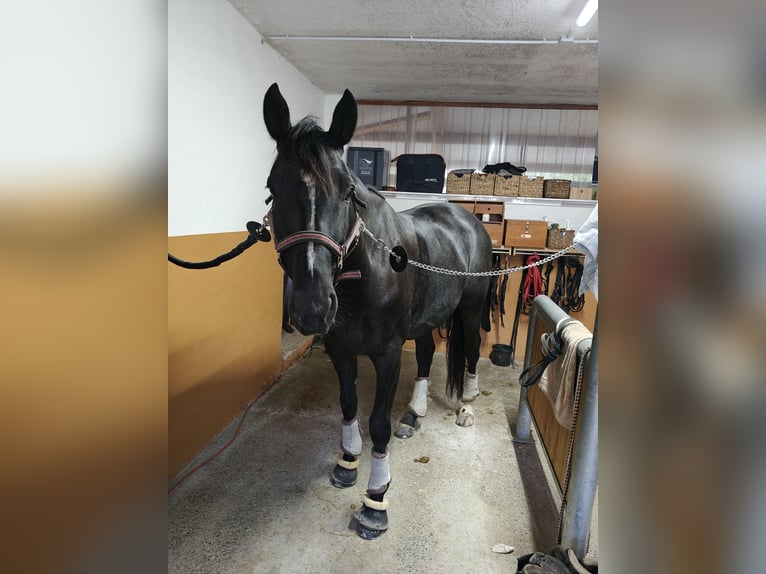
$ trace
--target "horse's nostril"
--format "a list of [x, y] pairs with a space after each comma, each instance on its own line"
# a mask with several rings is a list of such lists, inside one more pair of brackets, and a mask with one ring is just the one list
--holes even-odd
[[337, 308], [337, 298], [334, 292], [331, 292], [329, 296], [329, 302], [326, 316], [325, 317], [325, 321], [328, 326], [334, 321]]

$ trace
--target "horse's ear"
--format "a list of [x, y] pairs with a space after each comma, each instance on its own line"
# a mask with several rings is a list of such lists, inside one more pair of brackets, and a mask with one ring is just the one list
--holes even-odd
[[357, 105], [353, 96], [347, 88], [334, 111], [331, 125], [328, 131], [331, 141], [336, 147], [341, 148], [351, 140], [357, 123]]
[[264, 98], [263, 109], [264, 118], [267, 129], [272, 138], [278, 143], [284, 140], [289, 132], [291, 126], [289, 114], [289, 108], [278, 87], [277, 83], [273, 83], [267, 91]]

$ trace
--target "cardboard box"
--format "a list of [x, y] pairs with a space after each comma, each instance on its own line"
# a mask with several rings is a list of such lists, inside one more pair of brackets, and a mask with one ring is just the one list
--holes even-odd
[[546, 221], [526, 220], [506, 220], [503, 244], [506, 247], [519, 247], [535, 249], [542, 249], [546, 248], [548, 225]]
[[576, 187], [572, 187], [570, 191], [569, 199], [588, 200], [593, 200], [593, 188], [589, 187], [585, 188]]

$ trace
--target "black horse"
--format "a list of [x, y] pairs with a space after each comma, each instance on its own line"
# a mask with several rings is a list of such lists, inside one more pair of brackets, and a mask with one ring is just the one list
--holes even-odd
[[479, 395], [476, 370], [480, 344], [480, 313], [488, 291], [489, 277], [438, 274], [408, 265], [399, 273], [389, 264], [390, 253], [382, 247], [401, 246], [411, 260], [465, 272], [488, 271], [491, 267], [491, 240], [480, 222], [465, 209], [445, 202], [422, 206], [397, 214], [376, 191], [366, 188], [342, 160], [343, 146], [350, 141], [356, 126], [358, 105], [347, 89], [335, 109], [329, 131], [321, 130], [311, 117], [291, 126], [288, 106], [275, 83], [264, 96], [264, 118], [269, 133], [277, 144], [277, 156], [267, 182], [273, 201], [270, 220], [281, 265], [294, 283], [288, 309], [293, 325], [304, 334], [324, 334], [326, 349], [339, 376], [342, 423], [342, 455], [332, 473], [332, 483], [339, 488], [355, 485], [362, 443], [357, 416], [357, 355], [370, 356], [377, 378], [374, 404], [368, 427], [373, 444], [370, 477], [362, 509], [355, 514], [359, 536], [374, 539], [388, 528], [386, 492], [390, 482], [387, 446], [391, 436], [391, 411], [399, 377], [403, 342], [415, 339], [418, 374], [409, 412], [404, 421], [414, 427], [418, 416], [426, 415], [429, 371], [435, 349], [432, 330], [449, 323], [447, 395], [457, 394], [465, 403]]

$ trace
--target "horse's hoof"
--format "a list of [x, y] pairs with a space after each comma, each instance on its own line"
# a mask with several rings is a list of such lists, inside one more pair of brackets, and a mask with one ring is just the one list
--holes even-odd
[[474, 425], [475, 421], [475, 417], [473, 409], [471, 405], [463, 405], [458, 412], [456, 422], [457, 425], [464, 427], [469, 427]]
[[400, 424], [399, 428], [394, 433], [397, 438], [404, 439], [410, 438], [413, 436], [414, 430], [411, 426], [404, 424]]
[[359, 523], [357, 523], [357, 535], [361, 538], [367, 540], [371, 540], [375, 539], [379, 537], [387, 531], [381, 530], [371, 529], [367, 528]]
[[358, 536], [364, 539], [369, 540], [377, 538], [385, 532], [388, 528], [387, 510], [378, 510], [372, 509], [363, 504], [361, 509], [353, 515], [357, 522], [357, 532]]
[[355, 485], [357, 481], [357, 476], [358, 472], [357, 469], [348, 469], [336, 464], [336, 465], [332, 473], [331, 479], [332, 485], [338, 488], [348, 488]]
[[400, 421], [400, 426], [394, 434], [397, 438], [404, 439], [412, 437], [415, 429], [419, 428], [418, 418], [413, 412], [407, 412]]

